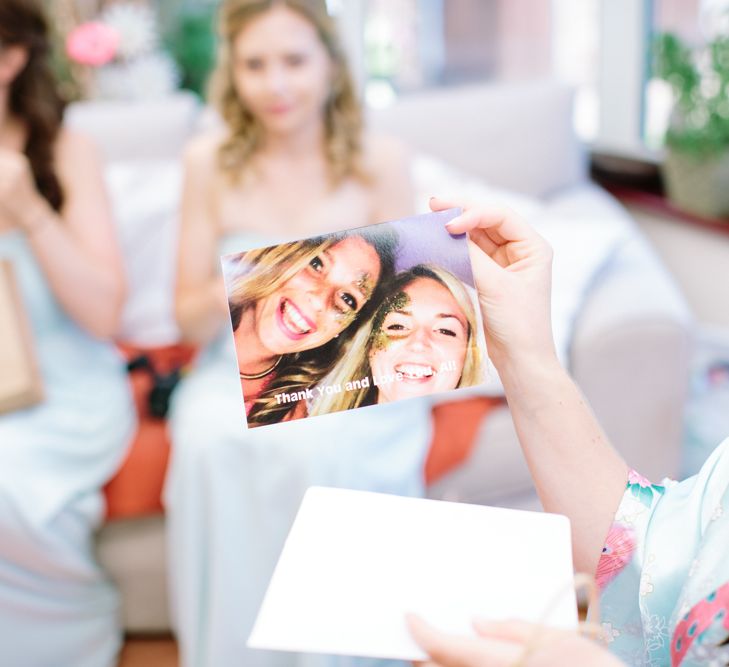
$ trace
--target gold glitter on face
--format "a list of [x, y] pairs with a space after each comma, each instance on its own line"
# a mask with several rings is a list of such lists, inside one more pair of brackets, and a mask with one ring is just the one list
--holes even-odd
[[341, 327], [343, 329], [347, 328], [356, 318], [358, 313], [357, 311], [349, 310], [345, 312], [336, 310], [334, 317], [336, 321]]
[[337, 311], [335, 314], [336, 321], [341, 325], [342, 329], [347, 328], [356, 318], [359, 311], [371, 297], [374, 290], [374, 283], [370, 273], [363, 271], [352, 284], [361, 294], [362, 300], [357, 311], [352, 310], [348, 311]]
[[354, 284], [360, 291], [365, 298], [365, 302], [370, 299], [374, 290], [374, 284], [370, 273], [362, 272]]
[[405, 291], [400, 291], [386, 299], [378, 311], [374, 321], [371, 337], [371, 351], [378, 352], [387, 349], [391, 339], [383, 329], [384, 322], [388, 314], [394, 311], [402, 311], [410, 304], [410, 296]]

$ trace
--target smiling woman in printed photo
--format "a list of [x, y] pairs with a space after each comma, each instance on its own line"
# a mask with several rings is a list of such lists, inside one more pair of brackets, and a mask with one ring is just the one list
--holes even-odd
[[[457, 277], [443, 268], [420, 264], [400, 273], [390, 285], [387, 294], [372, 317], [355, 335], [334, 369], [322, 382], [310, 407], [309, 415], [319, 415], [368, 405], [381, 404], [407, 398], [420, 397], [478, 384], [482, 381], [481, 355], [477, 343], [477, 326], [474, 306], [467, 288]], [[335, 388], [327, 392], [326, 387]]]
[[226, 259], [234, 278], [230, 280], [229, 303], [239, 370], [249, 428], [307, 416], [304, 400], [282, 402], [275, 397], [282, 394], [295, 395], [316, 384], [332, 368], [344, 345], [356, 330], [355, 321], [364, 322], [383, 297], [381, 291], [392, 279], [396, 236], [391, 230], [364, 229], [247, 252]]

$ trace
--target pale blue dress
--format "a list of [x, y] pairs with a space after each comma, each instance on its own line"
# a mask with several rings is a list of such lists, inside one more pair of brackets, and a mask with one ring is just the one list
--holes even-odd
[[[169, 419], [173, 446], [165, 493], [169, 542], [172, 609], [184, 667], [368, 667], [405, 664], [400, 662], [248, 650], [246, 643], [271, 575], [305, 490], [313, 485], [366, 489], [402, 495], [420, 496], [424, 494], [423, 465], [431, 435], [430, 402], [418, 400], [284, 423], [247, 431], [232, 334], [228, 328], [206, 351], [197, 367], [176, 390]], [[251, 236], [228, 237], [220, 254], [269, 245], [271, 241]]]
[[729, 637], [729, 438], [713, 452], [697, 475], [681, 482], [665, 480], [660, 484], [652, 484], [632, 471], [598, 568], [598, 578], [604, 588], [601, 601], [602, 623], [611, 651], [632, 667], [726, 667], [729, 663], [729, 645], [722, 645]]
[[12, 261], [30, 323], [46, 393], [45, 400], [40, 405], [0, 416], [0, 665], [6, 667], [109, 667], [115, 664], [121, 640], [116, 593], [94, 559], [93, 533], [103, 518], [104, 506], [100, 488], [110, 478], [122, 460], [134, 430], [134, 411], [123, 362], [112, 347], [87, 335], [67, 318], [52, 294], [23, 234], [15, 230], [0, 234], [0, 258]]

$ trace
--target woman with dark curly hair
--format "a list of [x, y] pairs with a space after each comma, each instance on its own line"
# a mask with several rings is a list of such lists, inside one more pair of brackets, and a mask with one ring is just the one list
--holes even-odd
[[39, 0], [2, 0], [0, 7], [0, 259], [10, 263], [20, 289], [21, 302], [29, 318], [45, 396], [37, 405], [0, 415], [0, 665], [99, 667], [114, 665], [120, 642], [116, 594], [94, 559], [92, 534], [104, 513], [100, 488], [118, 466], [133, 431], [133, 413], [123, 363], [104, 339], [116, 331], [124, 295], [122, 268], [96, 152], [86, 139], [62, 126], [64, 107], [50, 70], [48, 27]]

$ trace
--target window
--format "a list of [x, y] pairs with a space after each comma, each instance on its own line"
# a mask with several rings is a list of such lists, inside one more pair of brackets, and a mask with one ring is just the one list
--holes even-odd
[[[398, 95], [426, 87], [489, 81], [510, 81], [551, 77], [574, 85], [577, 89], [576, 124], [580, 134], [586, 141], [596, 138], [598, 116], [597, 91], [599, 28], [599, 0], [424, 0], [363, 0], [363, 79], [367, 104], [378, 106], [391, 104]], [[339, 8], [345, 12], [354, 5], [342, 3]]]
[[[653, 7], [652, 36], [664, 32], [674, 32], [690, 43], [700, 43], [702, 39], [700, 18], [701, 0], [654, 0]], [[664, 134], [668, 124], [672, 100], [672, 95], [669, 85], [660, 79], [650, 78], [646, 85], [646, 114], [644, 139], [648, 149], [657, 150], [662, 147]], [[722, 3], [712, 2], [704, 2], [705, 7], [712, 5], [719, 10]]]
[[359, 4], [363, 58], [359, 74], [368, 104], [378, 106], [392, 103], [398, 96], [425, 87], [489, 81], [506, 81], [551, 77], [576, 86], [575, 124], [579, 135], [600, 150], [644, 157], [660, 148], [671, 103], [670, 91], [663, 82], [650, 78], [652, 37], [658, 31], [674, 30], [693, 42], [701, 39], [701, 17], [708, 7], [719, 13], [729, 0], [349, 0], [339, 3], [342, 13]]

